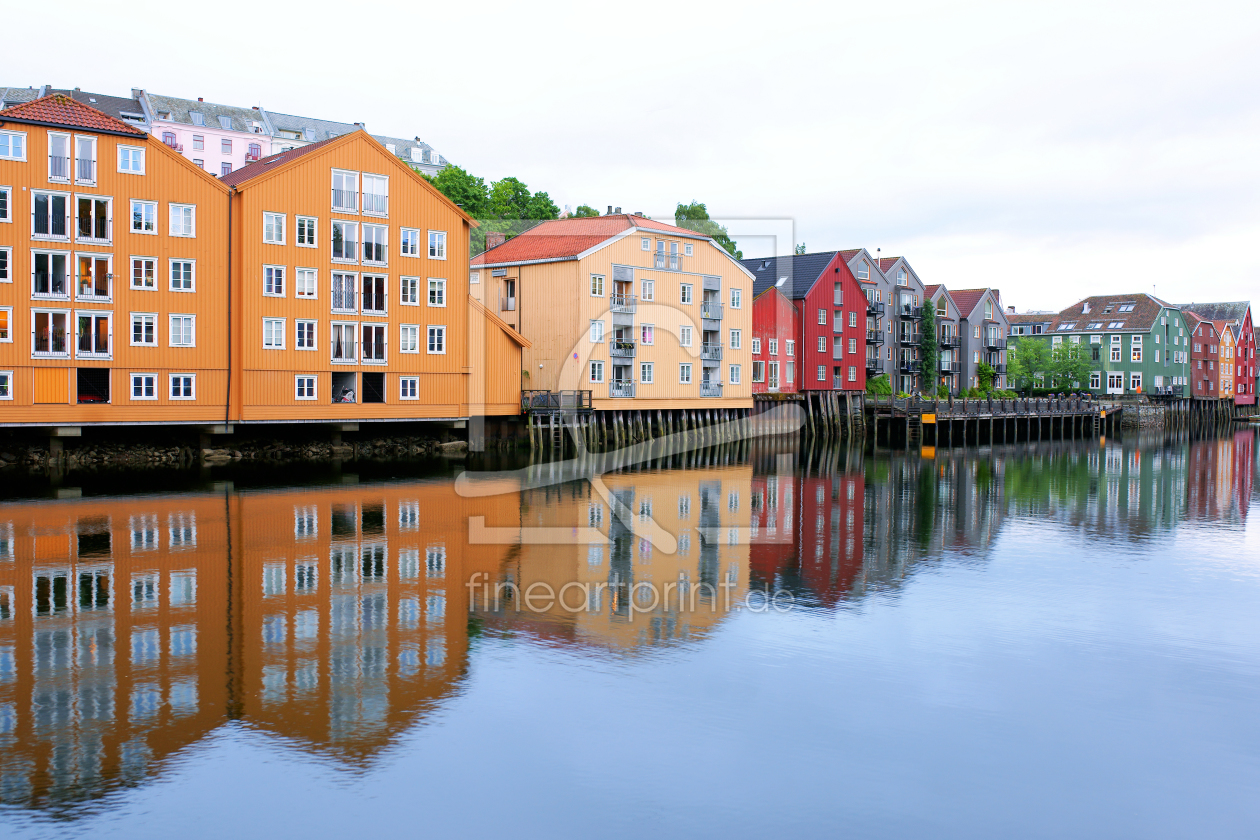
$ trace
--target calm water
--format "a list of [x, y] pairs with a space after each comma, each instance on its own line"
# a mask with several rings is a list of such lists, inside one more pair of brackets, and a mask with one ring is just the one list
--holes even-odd
[[767, 441], [570, 482], [551, 464], [476, 482], [445, 462], [134, 476], [87, 475], [7, 484], [0, 521], [0, 834], [11, 837], [427, 836], [596, 837], [1256, 837], [1260, 828], [1260, 550], [1251, 510], [1257, 453], [1252, 432], [1205, 441], [1145, 439], [1057, 443], [964, 453], [801, 451], [790, 441]]

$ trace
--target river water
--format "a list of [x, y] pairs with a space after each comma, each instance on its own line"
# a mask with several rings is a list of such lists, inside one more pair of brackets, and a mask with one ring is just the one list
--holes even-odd
[[513, 837], [1255, 837], [1260, 826], [1260, 547], [1251, 507], [1259, 453], [1250, 430], [1206, 440], [1135, 437], [936, 452], [811, 448], [790, 437], [703, 450], [575, 479], [554, 463], [520, 470], [508, 460], [359, 463], [269, 469], [6, 478], [0, 509], [0, 831], [6, 837], [508, 836]]

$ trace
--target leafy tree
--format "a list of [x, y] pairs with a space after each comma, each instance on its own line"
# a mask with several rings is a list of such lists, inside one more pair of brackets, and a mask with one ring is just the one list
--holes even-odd
[[1038, 380], [1047, 381], [1051, 375], [1051, 356], [1047, 340], [1027, 337], [1011, 340], [1007, 353], [1009, 379], [1015, 389], [1029, 391]]
[[979, 381], [979, 386], [981, 391], [986, 392], [991, 392], [996, 375], [996, 370], [984, 361], [978, 363], [977, 368], [977, 377]]
[[584, 204], [578, 206], [572, 214], [572, 217], [579, 218], [596, 217], [601, 215], [598, 210], [590, 206]]
[[1090, 372], [1090, 365], [1085, 356], [1082, 344], [1069, 342], [1052, 348], [1050, 371], [1051, 375], [1052, 387], [1063, 389], [1080, 387], [1079, 383], [1088, 383]]
[[794, 253], [797, 255], [803, 255], [807, 253], [805, 243], [800, 243], [795, 246]]
[[887, 396], [892, 394], [892, 386], [888, 376], [884, 373], [874, 377], [868, 377], [866, 384], [866, 392], [872, 395]]
[[676, 225], [710, 237], [737, 259], [742, 259], [742, 251], [738, 250], [734, 242], [729, 236], [725, 227], [711, 220], [705, 204], [693, 201], [690, 205], [678, 204], [675, 215]]
[[925, 302], [920, 339], [921, 370], [924, 393], [934, 394], [941, 379], [939, 368], [939, 348], [937, 340], [935, 311], [929, 300]]
[[473, 176], [461, 167], [451, 165], [444, 168], [434, 177], [425, 176], [435, 187], [454, 203], [461, 206], [466, 213], [475, 218], [485, 215], [488, 208], [489, 193], [483, 178]]

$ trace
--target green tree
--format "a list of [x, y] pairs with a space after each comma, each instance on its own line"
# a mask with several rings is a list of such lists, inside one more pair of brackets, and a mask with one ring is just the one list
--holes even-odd
[[476, 219], [486, 214], [488, 207], [488, 189], [483, 178], [473, 176], [461, 167], [450, 165], [441, 170], [436, 177], [425, 176], [439, 191], [454, 203], [461, 206], [466, 213]]
[[1047, 340], [1025, 337], [1012, 340], [1007, 350], [1008, 368], [1008, 378], [1015, 390], [1029, 391], [1037, 381], [1046, 382], [1051, 374], [1051, 357]]
[[937, 393], [941, 378], [939, 370], [939, 347], [937, 339], [935, 310], [930, 301], [925, 301], [920, 338], [921, 371], [923, 386], [923, 392], [927, 395], [933, 395]]
[[596, 217], [601, 215], [598, 210], [590, 206], [584, 204], [578, 206], [572, 214], [572, 217], [579, 218]]
[[981, 391], [987, 392], [991, 391], [996, 375], [995, 369], [984, 361], [978, 363], [977, 368], [977, 377], [979, 381], [979, 386]]
[[887, 396], [892, 394], [892, 387], [887, 375], [881, 374], [874, 377], [868, 377], [866, 384], [866, 393], [873, 395]]
[[1052, 348], [1050, 370], [1052, 387], [1063, 389], [1080, 387], [1080, 383], [1088, 383], [1090, 374], [1090, 365], [1085, 356], [1082, 344], [1069, 342]]
[[707, 209], [705, 204], [693, 201], [690, 205], [678, 204], [675, 215], [676, 225], [710, 237], [737, 259], [742, 259], [742, 251], [737, 249], [735, 243], [729, 236], [725, 227], [710, 219]]
[[795, 246], [794, 253], [797, 255], [803, 255], [807, 253], [806, 247], [805, 243], [800, 243]]

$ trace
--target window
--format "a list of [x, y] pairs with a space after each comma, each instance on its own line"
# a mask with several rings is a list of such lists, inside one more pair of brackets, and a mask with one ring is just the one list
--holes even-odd
[[446, 233], [441, 231], [429, 231], [429, 258], [442, 260], [446, 260]]
[[861, 261], [857, 268], [856, 277], [860, 280], [865, 280], [869, 279], [869, 264], [865, 261]]
[[87, 254], [79, 253], [77, 258], [76, 297], [81, 300], [109, 301], [112, 296], [111, 256], [103, 253]]
[[109, 242], [111, 238], [112, 208], [112, 199], [89, 196], [78, 196], [76, 203], [76, 236], [79, 241]]
[[693, 301], [692, 292], [693, 294], [693, 285], [684, 283], [680, 287], [680, 304], [691, 304]]
[[357, 296], [356, 292], [357, 276], [352, 273], [332, 272], [331, 308], [335, 311], [350, 312], [357, 312]]
[[376, 215], [386, 215], [388, 211], [388, 178], [380, 175], [363, 174], [362, 178], [363, 192], [363, 199], [362, 206], [363, 212]]
[[295, 297], [300, 298], [310, 298], [312, 299], [317, 297], [317, 270], [312, 268], [297, 268], [295, 272]]
[[761, 355], [761, 338], [753, 338], [751, 341], [751, 353], [754, 355]]
[[817, 381], [825, 381], [826, 375], [826, 367], [823, 365], [818, 365], [816, 375]]
[[26, 160], [25, 151], [25, 133], [9, 131], [0, 131], [0, 159], [22, 161]]
[[61, 252], [34, 252], [33, 257], [32, 295], [38, 297], [46, 297], [69, 298], [68, 274], [69, 270], [68, 260], [69, 254]]
[[263, 318], [263, 346], [268, 349], [284, 349], [285, 345], [285, 319], [267, 318]]
[[817, 342], [817, 351], [823, 353], [827, 352], [827, 342], [825, 336], [819, 336]]
[[285, 235], [286, 215], [281, 213], [264, 212], [264, 243], [285, 245]]
[[693, 248], [695, 247], [691, 244], [686, 244], [684, 247], [684, 252], [686, 256], [692, 256], [694, 252]]
[[1142, 374], [1139, 372], [1133, 372], [1130, 376], [1130, 390], [1136, 391], [1140, 391], [1142, 386]]
[[849, 327], [857, 327], [857, 315], [856, 311], [849, 311]]
[[269, 296], [285, 296], [285, 267], [281, 266], [264, 266], [264, 295]]
[[156, 400], [156, 375], [151, 373], [131, 373], [131, 400]]
[[729, 383], [735, 385], [741, 384], [741, 366], [737, 364], [729, 365]]
[[169, 235], [180, 237], [195, 237], [195, 205], [169, 204], [170, 224]]
[[679, 336], [680, 346], [689, 347], [692, 345], [692, 326], [681, 326]]
[[174, 347], [195, 347], [195, 316], [190, 314], [172, 314], [169, 318], [169, 346]]
[[62, 239], [69, 239], [70, 225], [70, 202], [66, 194], [31, 191], [33, 208], [31, 237]]
[[435, 307], [446, 307], [446, 279], [428, 279], [428, 305]]
[[195, 374], [170, 374], [169, 378], [170, 390], [170, 399], [175, 400], [195, 400]]
[[848, 366], [848, 381], [852, 382], [856, 382], [856, 373], [857, 369], [856, 366]]
[[228, 155], [232, 154], [233, 150], [233, 141], [230, 139], [221, 139], [221, 154]]
[[[387, 349], [386, 324], [361, 324], [361, 361], [365, 363], [385, 362], [387, 358]], [[379, 379], [378, 390], [378, 398], [373, 400], [371, 392], [366, 390], [370, 383], [365, 378], [364, 387], [366, 392], [365, 402], [384, 402], [383, 379]], [[374, 376], [382, 377], [383, 373]]]
[[170, 291], [191, 292], [195, 290], [195, 263], [190, 260], [170, 260]]
[[33, 356], [56, 356], [67, 357], [69, 353], [69, 346], [67, 342], [67, 323], [69, 315], [66, 311], [44, 310], [32, 310], [33, 328]]
[[419, 329], [419, 325], [411, 325], [403, 324], [400, 328], [400, 352], [405, 353], [419, 353], [418, 341]]
[[641, 251], [651, 251], [651, 243], [650, 238], [646, 237], [641, 237]]
[[848, 353], [853, 354], [857, 352], [856, 340], [851, 337], [848, 341]]
[[419, 304], [418, 292], [419, 284], [419, 278], [415, 277], [401, 277], [399, 281], [400, 285], [400, 302], [404, 305], [410, 305], [414, 306]]
[[908, 286], [908, 275], [905, 269], [901, 268], [898, 272], [897, 277], [897, 284], [901, 286]]
[[332, 226], [332, 259], [336, 261], [346, 261], [355, 262], [358, 258], [358, 224], [353, 222], [333, 221]]
[[641, 324], [641, 344], [646, 345], [654, 345], [654, 324]]
[[[1116, 342], [1111, 345], [1110, 360], [1113, 362], [1121, 362], [1122, 352], [1120, 342]], [[1119, 336], [1115, 336], [1112, 338], [1119, 338]]]
[[157, 235], [157, 225], [156, 220], [158, 208], [157, 202], [136, 200], [132, 199], [131, 204], [131, 232]]
[[224, 176], [231, 174], [232, 170], [232, 164], [229, 162], [222, 162], [221, 165], [221, 175]]
[[640, 384], [653, 384], [654, 380], [654, 363], [650, 362], [640, 362]]
[[418, 400], [418, 377], [411, 377], [405, 376], [400, 378], [400, 399], [405, 400]]
[[1131, 362], [1142, 362], [1142, 349], [1141, 336], [1136, 335], [1131, 338]]
[[362, 293], [361, 311], [366, 314], [385, 314], [387, 310], [387, 277], [382, 275], [373, 275], [363, 274], [361, 287]]
[[742, 290], [737, 288], [732, 288], [730, 291], [731, 309], [740, 309], [742, 305]]
[[316, 389], [317, 377], [313, 376], [308, 376], [300, 375], [295, 377], [295, 398], [299, 400], [312, 400], [316, 399]]
[[817, 323], [820, 325], [826, 325], [828, 322], [827, 315], [827, 311], [824, 309], [817, 309]]
[[77, 313], [76, 358], [109, 356], [111, 349], [111, 327], [112, 313], [97, 311]]
[[654, 281], [649, 279], [641, 279], [641, 297], [643, 301], [654, 301]]
[[387, 264], [387, 233], [388, 229], [385, 225], [365, 224], [362, 226], [363, 240], [363, 261], [366, 263]]
[[758, 361], [754, 360], [752, 364], [752, 381], [756, 383], [764, 382], [764, 373], [765, 365], [764, 361]]
[[92, 185], [96, 182], [96, 138], [88, 136], [76, 136], [75, 141], [76, 158], [75, 167], [75, 179], [77, 183], [82, 183]]
[[[193, 150], [204, 150], [204, 135], [193, 135]], [[194, 114], [194, 124], [204, 124], [204, 119], [202, 114]]]
[[773, 356], [778, 356], [778, 341], [775, 337], [768, 340], [768, 355]]
[[600, 384], [604, 382], [604, 362], [599, 360], [592, 360], [589, 364], [589, 381], [594, 384]]
[[605, 287], [605, 278], [603, 275], [593, 274], [590, 277], [590, 296], [603, 296]]
[[300, 350], [315, 350], [315, 329], [316, 321], [294, 321], [294, 329], [296, 332], [294, 347]]
[[[301, 247], [317, 247], [318, 243], [317, 236], [317, 219], [312, 217], [296, 216], [297, 234], [296, 244]], [[284, 237], [284, 214], [274, 214], [280, 217], [280, 241], [282, 244]], [[264, 240], [271, 241], [266, 239], [266, 223], [265, 221]]]
[[692, 380], [692, 364], [688, 363], [684, 363], [679, 365], [679, 375], [681, 384], [691, 384]]
[[68, 181], [70, 177], [70, 135], [49, 132], [48, 139], [49, 160], [48, 165], [48, 180], [53, 181]]
[[356, 344], [357, 340], [357, 323], [338, 323], [334, 322], [330, 326], [330, 337], [331, 359], [336, 362], [355, 362], [357, 358]]
[[1133, 312], [1135, 308], [1135, 304], [1131, 303], [1126, 304], [1122, 304], [1118, 306], [1116, 311], [1119, 313]]
[[156, 259], [144, 257], [131, 257], [131, 288], [156, 290]]
[[602, 320], [590, 320], [589, 337], [591, 343], [600, 343], [603, 341], [604, 325]]
[[131, 313], [131, 320], [132, 329], [131, 334], [131, 346], [157, 346], [156, 327], [157, 313]]
[[0, 222], [12, 222], [12, 187], [0, 187]]
[[400, 239], [402, 256], [419, 257], [419, 235], [420, 231], [416, 229], [402, 228]]
[[0, 308], [0, 342], [13, 342], [12, 320], [13, 316], [11, 307]]
[[731, 349], [740, 349], [741, 345], [742, 331], [739, 329], [731, 329], [729, 332], [729, 344]]
[[446, 326], [428, 326], [428, 353], [433, 354], [444, 354], [446, 351]]
[[1101, 371], [1094, 371], [1090, 373], [1089, 386], [1090, 389], [1096, 390], [1101, 388]]

